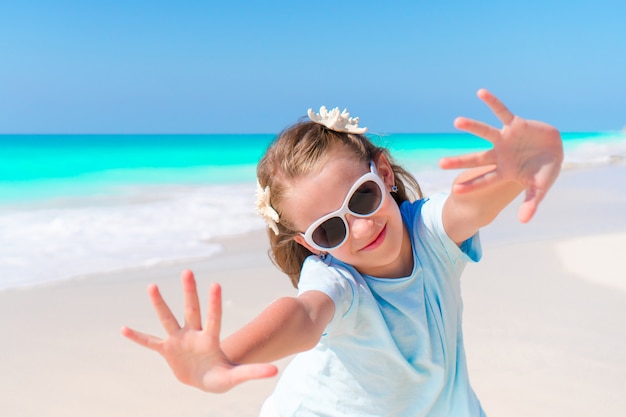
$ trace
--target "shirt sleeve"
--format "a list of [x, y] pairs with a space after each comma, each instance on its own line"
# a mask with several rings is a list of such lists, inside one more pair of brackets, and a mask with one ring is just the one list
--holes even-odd
[[444, 249], [446, 253], [450, 256], [451, 260], [455, 261], [460, 258], [466, 261], [478, 262], [482, 256], [482, 249], [478, 232], [468, 239], [459, 246], [448, 236], [443, 225], [443, 206], [448, 197], [447, 193], [439, 193], [415, 203], [414, 210], [420, 210], [416, 213], [414, 227], [420, 228], [424, 228], [426, 233], [434, 244]]
[[309, 256], [305, 261], [302, 268], [300, 279], [298, 285], [298, 295], [308, 291], [319, 291], [327, 295], [333, 301], [335, 308], [334, 315], [328, 327], [348, 313], [353, 302], [354, 296], [353, 280], [349, 278], [349, 274], [335, 267], [327, 265], [324, 261], [314, 256]]

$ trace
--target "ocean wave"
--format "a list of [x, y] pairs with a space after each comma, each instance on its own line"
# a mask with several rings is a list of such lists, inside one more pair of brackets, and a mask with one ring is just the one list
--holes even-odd
[[77, 198], [24, 209], [5, 208], [0, 211], [0, 246], [4, 255], [0, 258], [0, 289], [29, 286], [101, 272], [153, 265], [174, 260], [213, 256], [221, 249], [214, 241], [217, 237], [240, 234], [262, 228], [263, 224], [254, 211], [254, 184], [224, 186], [217, 185], [193, 187], [144, 187], [127, 189], [124, 195], [113, 198]]
[[565, 142], [565, 151], [564, 168], [569, 169], [612, 164], [626, 162], [626, 133], [619, 132], [589, 139], [572, 140], [571, 142]]
[[[221, 249], [214, 239], [263, 229], [265, 225], [253, 210], [255, 187], [253, 180], [235, 184], [166, 183], [150, 184], [145, 178], [162, 177], [163, 172], [145, 171], [131, 173], [142, 180], [134, 184], [124, 184], [126, 177], [115, 171], [112, 180], [110, 173], [84, 178], [75, 184], [68, 179], [68, 183], [82, 192], [68, 193], [49, 182], [37, 182], [35, 186], [49, 191], [39, 199], [12, 201], [0, 205], [0, 252], [0, 289], [29, 286], [114, 270], [147, 267], [180, 260], [215, 256]], [[564, 168], [569, 169], [626, 162], [626, 134], [625, 133], [565, 135], [565, 155]], [[410, 157], [408, 153], [399, 152], [398, 158], [415, 175], [426, 195], [448, 190], [457, 172], [437, 169], [436, 156], [416, 160]], [[210, 176], [204, 175], [204, 168], [194, 167], [193, 171], [176, 174], [186, 178], [232, 178], [231, 171], [239, 168], [225, 167]], [[24, 193], [24, 184], [15, 182], [16, 193]], [[250, 168], [245, 168], [246, 176], [250, 176]]]

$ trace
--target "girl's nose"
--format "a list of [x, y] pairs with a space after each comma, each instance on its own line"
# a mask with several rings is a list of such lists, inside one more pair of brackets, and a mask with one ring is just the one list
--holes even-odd
[[367, 238], [371, 234], [371, 230], [374, 223], [371, 218], [364, 218], [347, 215], [347, 219], [349, 226], [350, 234], [353, 238], [358, 240], [363, 238]]

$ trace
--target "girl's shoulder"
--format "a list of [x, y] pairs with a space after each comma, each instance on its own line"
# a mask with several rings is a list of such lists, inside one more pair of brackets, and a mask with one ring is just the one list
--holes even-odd
[[318, 281], [322, 280], [329, 281], [345, 281], [354, 282], [359, 274], [354, 268], [339, 261], [330, 255], [322, 257], [314, 255], [311, 255], [305, 259], [302, 267], [300, 281], [311, 279]]
[[423, 221], [426, 220], [436, 219], [440, 218], [443, 210], [443, 205], [448, 197], [447, 193], [441, 192], [420, 199], [412, 202], [408, 201], [403, 202], [400, 206], [401, 213], [404, 219], [406, 224], [412, 224], [419, 219]]
[[401, 212], [405, 223], [412, 232], [412, 243], [416, 251], [423, 254], [429, 252], [437, 253], [442, 257], [455, 261], [461, 258], [475, 262], [481, 259], [482, 251], [478, 232], [459, 247], [448, 235], [443, 224], [443, 207], [450, 193], [440, 192], [408, 204], [401, 204]]
[[332, 322], [335, 322], [337, 317], [343, 317], [350, 309], [358, 291], [357, 277], [348, 265], [343, 265], [337, 262], [330, 256], [323, 258], [316, 256], [309, 256], [305, 261], [302, 268], [298, 288], [299, 294], [309, 291], [319, 291], [329, 296], [335, 305], [335, 315]]

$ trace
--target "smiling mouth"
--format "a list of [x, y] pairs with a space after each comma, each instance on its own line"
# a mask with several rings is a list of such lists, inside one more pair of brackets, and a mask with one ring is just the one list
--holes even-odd
[[369, 250], [377, 248], [383, 241], [386, 235], [387, 228], [386, 224], [383, 228], [373, 241], [361, 249], [362, 250]]

